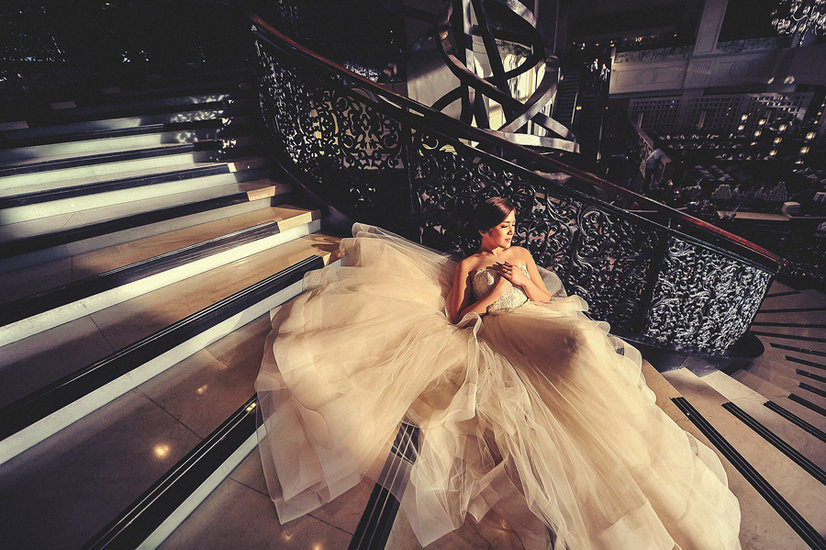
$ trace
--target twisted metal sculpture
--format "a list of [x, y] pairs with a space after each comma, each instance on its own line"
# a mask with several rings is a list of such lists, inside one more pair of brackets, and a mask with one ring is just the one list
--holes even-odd
[[[537, 29], [537, 22], [533, 13], [517, 0], [446, 0], [435, 28], [421, 36], [406, 53], [411, 55], [435, 38], [437, 47], [449, 69], [460, 81], [459, 86], [447, 92], [431, 106], [440, 112], [457, 100], [461, 100], [461, 120], [468, 124], [473, 124], [511, 142], [524, 146], [578, 153], [579, 147], [574, 136], [567, 127], [542, 112], [543, 108], [555, 100], [560, 70], [560, 60], [545, 46]], [[519, 32], [510, 39], [531, 52], [515, 69], [505, 71], [493, 22], [488, 13], [492, 4], [506, 9], [498, 11], [508, 15], [519, 28]], [[508, 81], [544, 64], [544, 75], [525, 103], [513, 97]], [[506, 122], [498, 128], [490, 129], [490, 119], [485, 97], [501, 105]], [[473, 47], [474, 37], [481, 37], [492, 74], [485, 76]], [[537, 135], [520, 131], [526, 129], [529, 121], [559, 137]]]

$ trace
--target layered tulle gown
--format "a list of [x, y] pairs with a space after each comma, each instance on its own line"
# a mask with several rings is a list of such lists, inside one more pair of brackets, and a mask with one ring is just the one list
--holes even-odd
[[[275, 312], [257, 387], [263, 420], [259, 446], [266, 479], [282, 524], [335, 499], [366, 476], [392, 487], [422, 546], [493, 510], [509, 523], [526, 548], [607, 549], [738, 548], [740, 511], [717, 455], [664, 415], [642, 377], [640, 354], [583, 314], [588, 305], [576, 296], [565, 297], [558, 277], [543, 273], [553, 297], [548, 304], [513, 300], [487, 316], [469, 314], [455, 326], [444, 313], [455, 265], [450, 258], [370, 226], [355, 225], [354, 238], [341, 241], [342, 264], [306, 274], [303, 293]], [[422, 435], [406, 487], [380, 474], [401, 421], [419, 426]], [[475, 291], [482, 293], [495, 277], [487, 273], [474, 276]]]

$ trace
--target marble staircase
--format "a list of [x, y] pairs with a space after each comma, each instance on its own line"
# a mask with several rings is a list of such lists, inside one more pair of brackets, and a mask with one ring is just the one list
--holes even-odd
[[322, 214], [265, 155], [255, 131], [255, 103], [242, 72], [231, 71], [185, 81], [172, 78], [127, 89], [113, 86], [95, 101], [71, 100], [53, 102], [23, 118], [0, 123], [0, 370], [0, 548], [152, 547], [195, 507], [256, 446], [254, 382], [269, 327], [269, 311], [300, 292], [303, 273], [324, 266], [338, 248], [338, 237], [322, 231]]
[[[321, 210], [264, 154], [255, 132], [255, 113], [243, 70], [111, 89], [91, 100], [57, 100], [25, 119], [0, 122], [0, 406], [0, 548], [392, 548], [419, 548], [403, 514], [380, 514], [381, 533], [360, 531], [374, 486], [366, 481], [314, 513], [281, 526], [267, 492], [256, 446], [254, 384], [269, 323], [268, 311], [299, 293], [302, 274], [332, 262], [339, 237], [323, 230]], [[741, 543], [745, 549], [826, 548], [826, 476], [826, 296], [813, 290], [796, 290], [775, 282], [752, 328], [765, 346], [764, 354], [747, 363], [645, 350], [644, 373], [661, 406], [676, 422], [719, 452], [743, 511]], [[490, 514], [478, 526], [471, 521], [430, 548], [522, 548], [509, 525]]]

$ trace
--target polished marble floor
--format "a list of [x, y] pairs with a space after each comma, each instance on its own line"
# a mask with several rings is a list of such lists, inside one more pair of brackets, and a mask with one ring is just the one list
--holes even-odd
[[169, 370], [89, 415], [35, 447], [0, 466], [0, 528], [7, 548], [78, 548], [110, 520], [113, 512], [126, 507], [254, 393], [253, 384], [263, 352], [263, 341], [270, 327], [268, 314], [263, 316], [176, 365]]
[[160, 547], [161, 550], [187, 550], [197, 548], [201, 550], [225, 550], [239, 548], [255, 549], [338, 550], [346, 549], [368, 500], [373, 485], [365, 481], [327, 505], [310, 514], [283, 525], [279, 523], [275, 509], [269, 497], [261, 468], [260, 457], [256, 449], [233, 471]]

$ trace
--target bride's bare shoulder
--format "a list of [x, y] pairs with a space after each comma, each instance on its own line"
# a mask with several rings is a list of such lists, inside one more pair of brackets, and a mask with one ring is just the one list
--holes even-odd
[[482, 261], [482, 254], [474, 254], [465, 258], [459, 262], [458, 266], [461, 271], [468, 273], [477, 269], [480, 265]]

